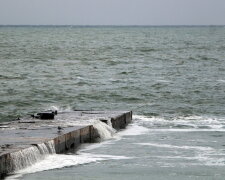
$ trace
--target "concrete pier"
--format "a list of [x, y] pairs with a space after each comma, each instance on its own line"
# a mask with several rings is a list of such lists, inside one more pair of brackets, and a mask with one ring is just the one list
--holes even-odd
[[113, 125], [111, 126], [117, 130], [127, 127], [125, 126], [130, 123], [132, 119], [132, 111], [74, 111], [70, 112], [66, 112], [60, 113], [54, 117], [56, 119], [48, 120], [44, 120], [33, 118], [26, 118], [15, 121], [4, 123], [0, 123], [0, 179], [16, 170], [12, 158], [12, 153], [19, 152], [23, 153], [26, 149], [34, 147], [38, 147], [44, 143], [47, 147], [48, 142], [52, 141], [56, 153], [63, 153], [72, 148], [76, 148], [82, 143], [86, 143], [95, 142], [99, 137], [99, 133], [93, 125], [93, 120], [98, 120]]

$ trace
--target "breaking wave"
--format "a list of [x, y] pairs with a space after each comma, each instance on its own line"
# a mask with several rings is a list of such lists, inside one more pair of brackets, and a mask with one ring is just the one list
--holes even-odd
[[52, 141], [48, 141], [50, 142], [40, 143], [42, 144], [37, 144], [37, 146], [34, 145], [30, 147], [10, 154], [12, 162], [13, 169], [16, 171], [29, 166], [45, 158], [45, 156], [50, 154], [54, 154], [55, 152], [54, 142]]
[[101, 161], [111, 160], [115, 160], [130, 159], [129, 157], [123, 156], [119, 156], [107, 155], [99, 154], [81, 153], [76, 154], [78, 155], [70, 154], [54, 154], [46, 156], [43, 160], [36, 163], [24, 169], [17, 171], [16, 174], [13, 175], [5, 179], [8, 180], [15, 180], [22, 177], [23, 175], [28, 174], [44, 171], [74, 166], [86, 164], [93, 163]]
[[96, 128], [100, 136], [101, 140], [104, 140], [112, 138], [115, 135], [116, 131], [116, 130], [110, 126], [105, 123], [101, 122], [100, 120], [96, 120], [93, 124], [93, 128], [94, 126], [95, 130]]
[[159, 131], [163, 129], [163, 130], [176, 131], [225, 131], [225, 118], [211, 117], [194, 116], [182, 117], [177, 117], [173, 119], [168, 119], [161, 117], [152, 117], [137, 115], [136, 114], [133, 118], [136, 123], [141, 126], [146, 127], [150, 129], [159, 130]]

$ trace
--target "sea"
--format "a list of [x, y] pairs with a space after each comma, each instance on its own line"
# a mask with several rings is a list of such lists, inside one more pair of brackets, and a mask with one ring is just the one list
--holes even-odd
[[[11, 121], [35, 112], [46, 110], [53, 107], [61, 111], [86, 110], [133, 110], [133, 121], [127, 128], [102, 138], [100, 143], [82, 145], [78, 151], [61, 154], [49, 154], [42, 160], [24, 169], [16, 171], [5, 179], [38, 180], [42, 179], [55, 180], [128, 180], [190, 180], [225, 180], [225, 35], [225, 26], [83, 26], [0, 26], [0, 122]], [[101, 130], [103, 134], [107, 132], [107, 128]]]

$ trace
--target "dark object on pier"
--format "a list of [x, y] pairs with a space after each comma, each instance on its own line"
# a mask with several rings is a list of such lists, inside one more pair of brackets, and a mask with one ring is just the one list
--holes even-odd
[[54, 114], [55, 116], [54, 112], [40, 112], [42, 113], [37, 113], [37, 116], [39, 116], [39, 119], [44, 119], [42, 120], [49, 119], [54, 119]]
[[58, 131], [60, 131], [64, 129], [60, 126], [58, 126]]
[[57, 115], [57, 111], [48, 111], [44, 112], [38, 113], [35, 115], [31, 115], [31, 117], [38, 119], [40, 119], [45, 120], [54, 119], [54, 116]]

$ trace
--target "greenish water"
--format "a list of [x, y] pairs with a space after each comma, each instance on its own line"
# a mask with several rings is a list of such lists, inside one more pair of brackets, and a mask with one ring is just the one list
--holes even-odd
[[[114, 156], [125, 156], [130, 158], [94, 160], [84, 165], [75, 164], [68, 168], [61, 168], [56, 170], [46, 171], [24, 176], [24, 179], [36, 179], [42, 177], [42, 179], [218, 179], [224, 179], [225, 151], [224, 144], [225, 122], [225, 113], [224, 109], [225, 101], [225, 27], [0, 27], [0, 121], [9, 121], [14, 119], [18, 116], [22, 116], [55, 106], [63, 110], [68, 109], [119, 110], [123, 109], [132, 110], [138, 115], [135, 119], [133, 125], [124, 131], [130, 135], [122, 135], [119, 140], [110, 140], [111, 143], [86, 151], [91, 154], [108, 154]], [[143, 132], [135, 135], [135, 129], [146, 128]]]

